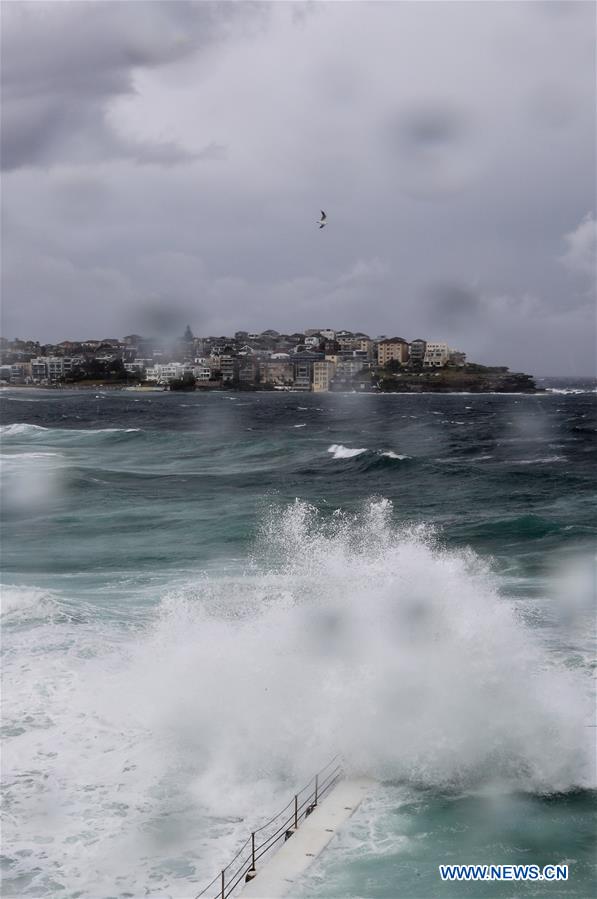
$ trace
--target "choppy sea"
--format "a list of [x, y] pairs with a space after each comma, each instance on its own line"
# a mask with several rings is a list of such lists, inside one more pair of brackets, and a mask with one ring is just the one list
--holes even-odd
[[[301, 883], [300, 899], [426, 899], [430, 897], [587, 897], [595, 895], [595, 582], [594, 578], [597, 408], [594, 382], [542, 382], [550, 391], [537, 395], [357, 395], [278, 393], [166, 393], [9, 389], [0, 392], [2, 418], [3, 897], [192, 897], [227, 863], [249, 831], [287, 802], [294, 790], [339, 752], [349, 773], [371, 776], [378, 785]], [[441, 883], [438, 863], [569, 864], [567, 883]]]

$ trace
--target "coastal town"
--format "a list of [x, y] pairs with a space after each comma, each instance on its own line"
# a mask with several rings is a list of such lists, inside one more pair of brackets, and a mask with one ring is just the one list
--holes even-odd
[[434, 390], [513, 391], [534, 392], [536, 388], [532, 377], [523, 373], [512, 373], [505, 367], [488, 367], [467, 361], [465, 352], [451, 347], [444, 341], [381, 335], [372, 337], [365, 333], [325, 328], [285, 334], [272, 329], [257, 333], [237, 330], [233, 336], [196, 337], [188, 324], [183, 335], [168, 341], [132, 334], [119, 338], [65, 340], [57, 344], [42, 344], [34, 340], [0, 338], [0, 386], [70, 387], [103, 386], [130, 389], [190, 390], [229, 389], [252, 390], [422, 392]]

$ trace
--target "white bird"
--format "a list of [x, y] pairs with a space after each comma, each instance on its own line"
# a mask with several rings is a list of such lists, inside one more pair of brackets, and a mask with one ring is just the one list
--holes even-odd
[[321, 211], [321, 215], [320, 219], [315, 223], [318, 224], [320, 229], [322, 229], [327, 223], [327, 218], [326, 214], [322, 209]]

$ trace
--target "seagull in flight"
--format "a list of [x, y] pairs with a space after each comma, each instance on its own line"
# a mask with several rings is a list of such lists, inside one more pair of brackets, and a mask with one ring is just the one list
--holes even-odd
[[315, 223], [319, 225], [320, 230], [326, 226], [327, 222], [327, 217], [326, 213], [322, 210], [321, 211], [321, 215], [320, 219]]

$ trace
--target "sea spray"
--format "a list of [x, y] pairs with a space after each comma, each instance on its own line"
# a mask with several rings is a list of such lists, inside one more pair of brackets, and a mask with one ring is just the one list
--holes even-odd
[[212, 582], [165, 601], [152, 633], [136, 654], [131, 672], [149, 685], [146, 721], [192, 752], [205, 771], [217, 766], [231, 782], [241, 783], [261, 772], [275, 778], [304, 776], [339, 750], [350, 769], [379, 778], [403, 779], [430, 786], [464, 788], [496, 779], [515, 788], [551, 792], [591, 783], [588, 693], [583, 674], [554, 667], [535, 635], [520, 619], [513, 604], [499, 595], [495, 576], [473, 552], [445, 552], [434, 534], [422, 527], [395, 529], [389, 501], [372, 501], [360, 517], [338, 513], [325, 517], [303, 502], [269, 514], [249, 576], [238, 591], [234, 584]]
[[[435, 532], [423, 526], [395, 527], [389, 501], [371, 500], [360, 514], [322, 514], [302, 501], [270, 510], [243, 576], [201, 577], [165, 594], [154, 619], [124, 626], [103, 619], [89, 607], [82, 618], [51, 614], [31, 632], [16, 632], [6, 663], [12, 675], [6, 682], [4, 722], [9, 729], [3, 764], [14, 875], [35, 876], [37, 894], [52, 894], [61, 882], [90, 896], [111, 895], [115, 890], [141, 892], [150, 878], [155, 889], [184, 895], [231, 854], [250, 829], [287, 802], [288, 796], [335, 753], [342, 752], [348, 771], [415, 785], [454, 790], [495, 787], [548, 793], [591, 784], [586, 673], [557, 667], [511, 603], [498, 595], [497, 578], [473, 552], [447, 552]], [[18, 621], [29, 614], [23, 601]], [[18, 725], [26, 708], [26, 731]], [[34, 596], [30, 615], [39, 617]], [[38, 596], [42, 606], [57, 599]], [[171, 885], [183, 876], [184, 890]]]

